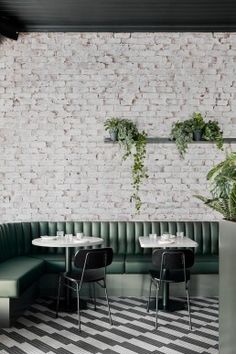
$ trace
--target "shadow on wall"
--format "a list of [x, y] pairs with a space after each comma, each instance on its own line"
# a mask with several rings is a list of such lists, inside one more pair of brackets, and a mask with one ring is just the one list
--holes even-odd
[[5, 37], [13, 40], [17, 40], [18, 38], [19, 32], [19, 28], [23, 28], [24, 27], [17, 18], [13, 17], [4, 16], [0, 15], [0, 44], [2, 43]]

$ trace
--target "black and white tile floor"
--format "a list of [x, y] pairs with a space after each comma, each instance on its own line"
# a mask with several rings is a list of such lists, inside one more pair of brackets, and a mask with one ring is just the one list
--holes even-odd
[[214, 298], [191, 298], [193, 331], [188, 330], [188, 314], [186, 310], [173, 313], [159, 312], [159, 327], [157, 331], [153, 330], [154, 312], [146, 313], [146, 302], [145, 298], [123, 297], [111, 297], [111, 307], [115, 324], [112, 328], [108, 323], [106, 302], [99, 297], [97, 311], [93, 311], [93, 306], [89, 303], [89, 309], [82, 311], [82, 332], [78, 334], [76, 314], [61, 313], [59, 318], [55, 319], [54, 314], [47, 308], [48, 302], [44, 299], [40, 299], [20, 317], [14, 327], [7, 329], [0, 329], [0, 354], [82, 354], [147, 354], [151, 353], [156, 354], [162, 353], [169, 354], [198, 354], [218, 354], [218, 300]]

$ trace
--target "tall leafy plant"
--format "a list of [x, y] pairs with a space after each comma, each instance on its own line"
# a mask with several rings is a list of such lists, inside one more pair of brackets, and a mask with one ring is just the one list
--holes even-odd
[[205, 203], [205, 205], [215, 210], [223, 215], [226, 220], [236, 221], [236, 153], [234, 152], [228, 155], [227, 155], [225, 160], [220, 163], [212, 168], [207, 175], [207, 179], [210, 183], [210, 190], [212, 197], [208, 198], [200, 195], [195, 195], [195, 197], [199, 199]]
[[133, 159], [132, 172], [132, 182], [133, 192], [130, 199], [132, 201], [134, 201], [136, 210], [139, 214], [142, 204], [141, 199], [139, 195], [140, 186], [144, 179], [148, 178], [147, 171], [144, 162], [146, 155], [146, 140], [147, 134], [143, 131], [139, 132], [135, 123], [129, 120], [123, 119], [114, 118], [106, 120], [104, 125], [106, 130], [110, 131], [111, 127], [115, 126], [117, 131], [117, 139], [119, 143], [124, 149], [123, 160], [126, 160], [130, 155]]

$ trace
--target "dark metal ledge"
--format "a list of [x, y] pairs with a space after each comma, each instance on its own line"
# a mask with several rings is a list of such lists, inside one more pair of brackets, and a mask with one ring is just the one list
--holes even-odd
[[[147, 139], [147, 143], [152, 144], [175, 144], [175, 142], [174, 141], [169, 139], [170, 138], [162, 137], [148, 137]], [[232, 143], [236, 143], [236, 138], [224, 138], [224, 143], [230, 144]], [[196, 144], [211, 144], [214, 142], [210, 141], [194, 141], [191, 143]], [[109, 138], [104, 138], [104, 142], [106, 143], [115, 144], [119, 142], [114, 142]]]

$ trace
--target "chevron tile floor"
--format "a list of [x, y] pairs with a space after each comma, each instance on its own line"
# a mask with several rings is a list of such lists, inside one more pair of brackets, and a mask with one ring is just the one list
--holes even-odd
[[219, 353], [218, 348], [218, 298], [191, 298], [193, 331], [188, 330], [188, 314], [186, 310], [172, 313], [159, 312], [159, 327], [157, 331], [153, 330], [154, 318], [154, 312], [146, 313], [146, 299], [130, 297], [110, 297], [114, 324], [113, 328], [109, 325], [106, 304], [103, 298], [97, 299], [98, 309], [94, 312], [92, 302], [87, 310], [82, 311], [82, 332], [78, 334], [77, 327], [76, 314], [60, 313], [60, 317], [56, 320], [54, 314], [47, 307], [50, 302], [45, 299], [40, 299], [20, 317], [14, 327], [7, 329], [0, 329], [0, 354], [87, 354], [91, 353], [96, 354], [157, 354], [161, 353], [170, 354], [207, 354], [214, 354]]

